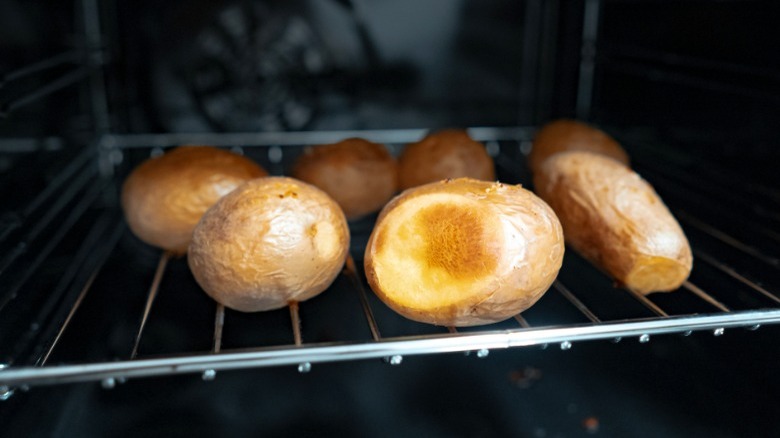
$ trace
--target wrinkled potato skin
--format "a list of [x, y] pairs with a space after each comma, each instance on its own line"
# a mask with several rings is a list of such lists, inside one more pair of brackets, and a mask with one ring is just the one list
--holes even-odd
[[545, 124], [535, 135], [532, 148], [528, 158], [529, 166], [533, 173], [537, 172], [543, 161], [556, 153], [570, 151], [586, 151], [596, 153], [610, 157], [624, 164], [629, 165], [629, 157], [617, 141], [604, 132], [592, 126], [575, 120], [562, 119]]
[[380, 299], [399, 314], [416, 321], [443, 326], [472, 326], [492, 323], [509, 318], [533, 305], [548, 289], [556, 277], [562, 263], [564, 244], [561, 226], [552, 209], [533, 193], [518, 186], [462, 178], [423, 185], [406, 191], [391, 201], [382, 211], [369, 240], [365, 254], [364, 265], [369, 284]]
[[495, 181], [495, 168], [493, 160], [488, 154], [484, 145], [472, 139], [465, 130], [457, 129], [448, 129], [429, 134], [418, 142], [407, 145], [398, 160], [399, 188], [402, 190], [446, 179], [451, 179], [465, 177], [486, 181]]
[[205, 146], [189, 146], [177, 148], [161, 156], [147, 160], [134, 169], [124, 183], [121, 201], [126, 220], [132, 232], [144, 242], [180, 255], [186, 253], [194, 228], [206, 210], [222, 197], [246, 181], [267, 175], [266, 171], [249, 159], [227, 151]]
[[194, 231], [188, 255], [189, 266], [196, 280], [208, 295], [229, 308], [244, 312], [254, 312], [282, 308], [292, 301], [304, 301], [321, 293], [332, 283], [343, 267], [348, 252], [350, 237], [345, 217], [337, 204], [320, 189], [295, 179], [283, 177], [266, 177], [247, 182], [224, 197], [205, 213]]
[[562, 223], [566, 242], [581, 254], [614, 278], [621, 286], [643, 294], [676, 290], [687, 278], [693, 265], [690, 246], [680, 226], [652, 187], [632, 170], [616, 160], [590, 152], [564, 152], [551, 157], [542, 164], [534, 178], [535, 190], [556, 212]]
[[397, 165], [395, 160], [383, 145], [352, 137], [337, 143], [308, 148], [297, 159], [292, 169], [292, 176], [316, 186], [330, 195], [340, 206], [349, 220], [357, 219], [381, 209], [397, 191]]

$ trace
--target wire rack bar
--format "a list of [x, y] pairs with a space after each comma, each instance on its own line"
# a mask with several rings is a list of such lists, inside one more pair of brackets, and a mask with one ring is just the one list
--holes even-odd
[[83, 53], [78, 50], [72, 50], [60, 53], [4, 74], [0, 80], [0, 89], [6, 84], [32, 75], [36, 73], [50, 69], [66, 63], [75, 63], [82, 59]]
[[274, 347], [205, 354], [125, 361], [42, 367], [8, 368], [0, 371], [0, 385], [14, 386], [21, 384], [38, 385], [102, 380], [110, 378], [155, 376], [170, 374], [200, 373], [209, 369], [222, 370], [261, 367], [293, 365], [308, 361], [312, 363], [335, 362], [386, 357], [396, 355], [414, 355], [471, 351], [482, 349], [501, 349], [561, 342], [571, 342], [643, 335], [647, 333], [660, 334], [684, 332], [688, 330], [707, 330], [719, 328], [746, 327], [762, 324], [780, 323], [780, 309], [771, 309], [708, 315], [690, 315], [660, 319], [630, 320], [597, 324], [543, 327], [535, 330], [519, 329], [409, 337], [387, 338], [377, 343], [353, 343], [313, 344], [294, 349]]
[[697, 286], [689, 281], [685, 281], [682, 287], [688, 290], [698, 297], [715, 307], [724, 312], [728, 312], [732, 311], [729, 308]]
[[[312, 145], [336, 142], [351, 137], [360, 137], [373, 142], [390, 144], [415, 142], [428, 133], [429, 129], [389, 129], [387, 130], [350, 130], [328, 131], [272, 132], [244, 133], [187, 133], [107, 135], [101, 138], [100, 146], [111, 148], [137, 148], [166, 147], [190, 144], [207, 144], [215, 146], [291, 146]], [[534, 131], [533, 127], [473, 127], [468, 129], [469, 135], [478, 141], [531, 139]]]
[[556, 290], [582, 313], [592, 322], [597, 323], [602, 321], [580, 300], [567, 288], [559, 281], [555, 280], [553, 284]]
[[742, 242], [730, 235], [690, 215], [683, 211], [675, 210], [675, 215], [687, 224], [692, 226], [726, 244], [736, 249], [757, 259], [774, 267], [780, 267], [780, 259], [765, 254], [756, 248]]
[[46, 258], [54, 249], [93, 203], [105, 186], [105, 184], [99, 184], [92, 187], [72, 210], [70, 214], [64, 219], [61, 225], [36, 256], [32, 262], [28, 265], [19, 279], [6, 290], [4, 295], [0, 300], [0, 312], [4, 309], [9, 302], [14, 299], [20, 289]]
[[72, 318], [75, 315], [84, 299], [91, 289], [92, 285], [104, 266], [107, 260], [107, 256], [116, 244], [125, 228], [120, 226], [114, 231], [112, 235], [108, 237], [108, 243], [106, 249], [98, 254], [96, 258], [97, 262], [95, 266], [84, 285], [81, 289], [75, 301], [58, 331], [56, 335], [50, 343], [48, 348], [44, 354], [40, 356], [36, 362], [36, 366], [43, 366], [56, 347], [61, 337], [68, 327]]
[[719, 270], [754, 290], [778, 304], [780, 304], [780, 298], [770, 292], [760, 285], [748, 279], [740, 274], [730, 267], [718, 261], [708, 254], [698, 249], [694, 248], [693, 253], [696, 258], [704, 261]]
[[669, 318], [668, 314], [644, 295], [635, 291], [628, 289], [624, 289], [638, 301], [658, 316], [665, 318]]
[[291, 319], [294, 342], [297, 347], [302, 346], [301, 323], [299, 309], [299, 303], [296, 301], [291, 301], [288, 306], [289, 308]]
[[358, 293], [362, 308], [374, 341], [378, 341], [382, 338], [372, 310], [368, 301], [367, 295], [353, 258], [350, 253], [347, 258], [344, 270], [344, 273], [349, 277]]
[[225, 316], [225, 307], [221, 302], [216, 304], [215, 320], [215, 324], [214, 331], [212, 353], [219, 353], [221, 349], [222, 337], [223, 330], [224, 326]]
[[164, 251], [161, 256], [151, 285], [148, 294], [147, 300], [131, 354], [130, 358], [132, 359], [136, 357], [145, 326], [150, 312], [156, 297], [167, 264], [172, 255], [169, 251]]
[[36, 101], [48, 95], [79, 82], [88, 75], [89, 69], [84, 67], [80, 67], [63, 75], [47, 84], [40, 87], [19, 98], [0, 104], [0, 117], [6, 117], [17, 109]]
[[514, 318], [522, 328], [526, 329], [531, 328], [530, 324], [527, 321], [521, 314], [518, 314], [514, 316]]

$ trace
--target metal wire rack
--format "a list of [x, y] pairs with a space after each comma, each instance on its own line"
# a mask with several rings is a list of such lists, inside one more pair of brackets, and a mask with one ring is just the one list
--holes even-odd
[[[170, 254], [161, 254], [147, 291], [133, 337], [124, 354], [54, 360], [68, 335], [90, 337], [90, 333], [71, 334], [84, 326], [73, 327], [89, 297], [116, 293], [122, 283], [104, 270], [106, 264], [117, 263], [117, 242], [128, 236], [115, 199], [110, 196], [121, 176], [99, 176], [91, 156], [116, 165], [128, 152], [186, 144], [212, 144], [265, 155], [269, 163], [281, 163], [287, 146], [317, 144], [357, 136], [394, 146], [419, 139], [426, 130], [395, 130], [242, 134], [105, 135], [95, 149], [87, 148], [30, 204], [21, 223], [3, 234], [1, 241], [20, 232], [19, 243], [0, 260], [0, 278], [13, 270], [11, 287], [0, 294], [0, 317], [12, 315], [18, 296], [34, 279], [41, 265], [85, 214], [91, 217], [54, 288], [40, 292], [48, 295], [29, 320], [15, 322], [17, 337], [0, 372], [0, 396], [8, 399], [15, 389], [38, 385], [100, 380], [107, 389], [129, 378], [200, 372], [204, 380], [214, 379], [219, 370], [295, 365], [300, 372], [309, 372], [316, 363], [379, 358], [397, 366], [409, 355], [464, 352], [483, 358], [493, 349], [553, 345], [566, 351], [579, 341], [603, 339], [628, 342], [631, 337], [645, 344], [653, 335], [707, 331], [718, 337], [731, 328], [758, 329], [761, 325], [780, 323], [780, 237], [775, 230], [780, 219], [780, 193], [773, 189], [737, 179], [723, 192], [717, 170], [707, 163], [665, 156], [657, 146], [634, 139], [626, 141], [636, 169], [657, 188], [690, 237], [695, 257], [693, 274], [677, 292], [645, 296], [614, 288], [609, 279], [570, 250], [551, 290], [532, 308], [503, 323], [476, 328], [433, 327], [404, 320], [387, 309], [368, 291], [358, 263], [372, 223], [351, 223], [354, 243], [341, 279], [322, 295], [332, 301], [314, 300], [290, 306], [288, 317], [275, 312], [248, 316], [235, 313], [212, 301], [203, 301], [213, 316], [213, 328], [206, 349], [145, 352], [143, 347], [155, 318], [166, 318], [164, 312], [155, 315], [157, 296], [204, 297], [194, 284], [182, 279], [184, 269], [172, 269]], [[470, 128], [473, 138], [485, 142], [498, 167], [499, 177], [510, 182], [528, 182], [523, 156], [529, 150], [533, 127]], [[231, 320], [249, 321], [249, 328], [267, 318], [273, 326], [286, 325], [290, 328], [273, 342], [225, 346], [223, 334]], [[322, 336], [342, 321], [360, 322], [338, 336]], [[166, 284], [165, 275], [179, 276]], [[42, 235], [48, 243], [35, 245]], [[30, 247], [38, 248], [37, 254], [28, 254]]]

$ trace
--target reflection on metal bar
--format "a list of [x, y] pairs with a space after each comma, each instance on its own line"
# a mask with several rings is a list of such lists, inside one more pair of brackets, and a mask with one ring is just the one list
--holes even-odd
[[5, 117], [15, 110], [75, 83], [86, 77], [89, 71], [87, 68], [81, 67], [58, 78], [47, 84], [32, 91], [26, 95], [0, 105], [0, 117]]
[[[70, 257], [68, 265], [61, 270], [62, 274], [54, 288], [47, 293], [48, 299], [40, 306], [34, 316], [29, 319], [37, 329], [31, 329], [24, 335], [20, 336], [19, 344], [24, 344], [30, 341], [37, 334], [41, 337], [40, 328], [52, 324], [51, 320], [57, 312], [52, 312], [61, 300], [67, 300], [67, 292], [69, 288], [79, 275], [83, 268], [98, 250], [111, 219], [111, 213], [104, 213], [95, 223], [83, 239], [81, 244], [74, 256]], [[15, 353], [12, 357], [17, 357]]]
[[[424, 129], [390, 129], [386, 130], [313, 131], [297, 132], [221, 133], [178, 133], [156, 134], [106, 135], [101, 140], [102, 147], [135, 148], [168, 147], [190, 144], [207, 144], [215, 146], [289, 146], [321, 144], [335, 142], [351, 137], [360, 137], [378, 143], [407, 143], [417, 141], [430, 130]], [[535, 129], [531, 127], [473, 127], [468, 129], [469, 135], [477, 141], [530, 140]]]
[[14, 298], [19, 290], [47, 257], [65, 236], [91, 205], [102, 191], [105, 184], [99, 184], [93, 186], [73, 208], [70, 213], [65, 219], [54, 235], [49, 238], [46, 244], [37, 254], [33, 261], [26, 266], [26, 269], [17, 281], [3, 293], [5, 294], [0, 300], [0, 312]]
[[212, 353], [219, 353], [221, 349], [222, 337], [223, 329], [224, 325], [225, 309], [224, 305], [221, 303], [217, 303], [216, 309], [215, 322], [213, 342]]
[[527, 321], [521, 314], [518, 314], [514, 316], [514, 318], [522, 328], [527, 329], [531, 327], [529, 323]]
[[161, 256], [151, 285], [149, 291], [144, 311], [136, 337], [130, 359], [134, 359], [137, 355], [140, 342], [148, 317], [159, 289], [159, 286], [161, 281], [167, 264], [172, 255], [169, 251], [164, 251]]
[[700, 288], [689, 281], [685, 281], [683, 284], [684, 288], [690, 291], [703, 300], [707, 302], [720, 310], [727, 312], [732, 311], [726, 306], [705, 292]]
[[66, 318], [45, 354], [37, 359], [36, 366], [43, 366], [46, 362], [58, 343], [62, 335], [68, 327], [71, 320], [79, 308], [83, 300], [91, 289], [92, 284], [102, 269], [107, 259], [108, 255], [118, 240], [125, 228], [120, 226], [116, 230], [108, 239], [108, 243], [105, 250], [100, 255], [96, 267], [81, 290], [76, 300], [72, 306]]
[[695, 218], [680, 210], [676, 210], [675, 214], [678, 218], [692, 226], [726, 244], [768, 264], [775, 267], [780, 267], [780, 259], [766, 255], [759, 250], [738, 240], [722, 231]]
[[290, 301], [289, 305], [294, 341], [295, 345], [299, 347], [302, 345], [301, 324], [299, 312], [299, 303], [296, 301]]
[[344, 271], [350, 279], [358, 292], [359, 298], [374, 341], [378, 341], [381, 339], [381, 335], [367, 297], [366, 292], [361, 279], [357, 272], [353, 257], [349, 254], [346, 261]]
[[776, 303], [780, 304], [780, 299], [778, 297], [761, 286], [743, 276], [730, 267], [718, 261], [708, 254], [698, 249], [692, 249], [695, 257], [702, 260], [747, 286], [760, 293]]
[[0, 89], [7, 83], [24, 78], [33, 74], [53, 68], [66, 63], [74, 63], [79, 61], [83, 56], [82, 52], [75, 50], [69, 51], [57, 54], [45, 59], [23, 67], [5, 74], [0, 80]]
[[628, 292], [636, 299], [646, 307], [657, 315], [666, 318], [670, 316], [654, 303], [651, 301], [644, 295], [640, 293], [633, 291], [629, 289], [624, 289]]
[[66, 383], [84, 381], [98, 381], [109, 378], [154, 376], [161, 375], [199, 373], [209, 369], [222, 370], [292, 365], [304, 362], [318, 363], [379, 358], [397, 355], [416, 355], [473, 351], [481, 349], [501, 349], [555, 343], [637, 336], [644, 334], [658, 334], [681, 333], [687, 330], [707, 330], [721, 328], [746, 327], [762, 324], [780, 323], [780, 308], [771, 310], [745, 311], [707, 315], [688, 315], [661, 319], [657, 318], [565, 326], [551, 326], [530, 330], [522, 329], [389, 338], [377, 343], [332, 343], [314, 344], [298, 348], [273, 347], [186, 356], [165, 357], [117, 362], [109, 362], [35, 368], [7, 368], [0, 371], [0, 385], [33, 385]]
[[592, 322], [596, 323], [601, 322], [599, 318], [583, 303], [567, 288], [559, 281], [555, 279], [553, 285], [556, 289], [562, 295]]
[[55, 338], [43, 357], [38, 361], [37, 366], [44, 366], [52, 352], [58, 343], [62, 335], [67, 328], [73, 316], [80, 306], [84, 298], [90, 289], [102, 266], [101, 264], [91, 275], [79, 294], [77, 299], [67, 316]]

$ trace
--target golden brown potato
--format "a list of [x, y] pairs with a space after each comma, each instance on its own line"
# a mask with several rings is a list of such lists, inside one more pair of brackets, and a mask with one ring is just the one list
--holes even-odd
[[470, 138], [466, 131], [454, 129], [435, 132], [428, 135], [419, 142], [407, 145], [399, 158], [399, 186], [401, 190], [449, 178], [467, 177], [488, 181], [495, 181], [495, 172], [493, 160], [488, 154], [483, 144]]
[[314, 185], [326, 192], [339, 204], [348, 219], [356, 219], [379, 210], [387, 203], [397, 190], [397, 163], [384, 146], [357, 138], [350, 138], [334, 144], [317, 146], [306, 150], [296, 161], [292, 170], [292, 176], [296, 178]]
[[345, 217], [336, 203], [320, 189], [295, 179], [282, 177], [266, 177], [247, 182], [223, 198], [205, 213], [195, 229], [188, 255], [189, 265], [198, 283], [212, 298], [230, 308], [245, 312], [269, 310], [282, 307], [293, 301], [304, 301], [322, 292], [334, 281], [346, 259], [350, 238]]
[[462, 178], [437, 182], [407, 190], [393, 200], [382, 210], [368, 243], [364, 261], [367, 278], [372, 289], [391, 308], [409, 319], [432, 324], [450, 326], [469, 326], [492, 323], [506, 319], [528, 308], [538, 300], [554, 281], [561, 266], [564, 246], [561, 226], [552, 209], [534, 194], [518, 186]]
[[602, 131], [587, 124], [573, 120], [562, 119], [546, 124], [536, 133], [531, 151], [529, 155], [529, 167], [535, 174], [538, 168], [545, 159], [557, 153], [567, 151], [588, 151], [608, 156], [628, 165], [629, 157], [617, 141]]
[[637, 174], [621, 163], [608, 157], [588, 152], [564, 152], [551, 157], [542, 164], [534, 178], [537, 193], [554, 209], [562, 223], [566, 241], [585, 257], [612, 276], [620, 285], [643, 294], [659, 291], [675, 291], [687, 278], [693, 265], [690, 246], [680, 226], [651, 186]]
[[266, 171], [247, 158], [217, 148], [188, 146], [177, 148], [161, 156], [147, 160], [133, 170], [124, 183], [122, 193], [122, 205], [128, 225], [133, 233], [146, 243], [179, 254], [186, 253], [195, 226], [205, 211], [219, 199], [246, 181], [267, 175]]

